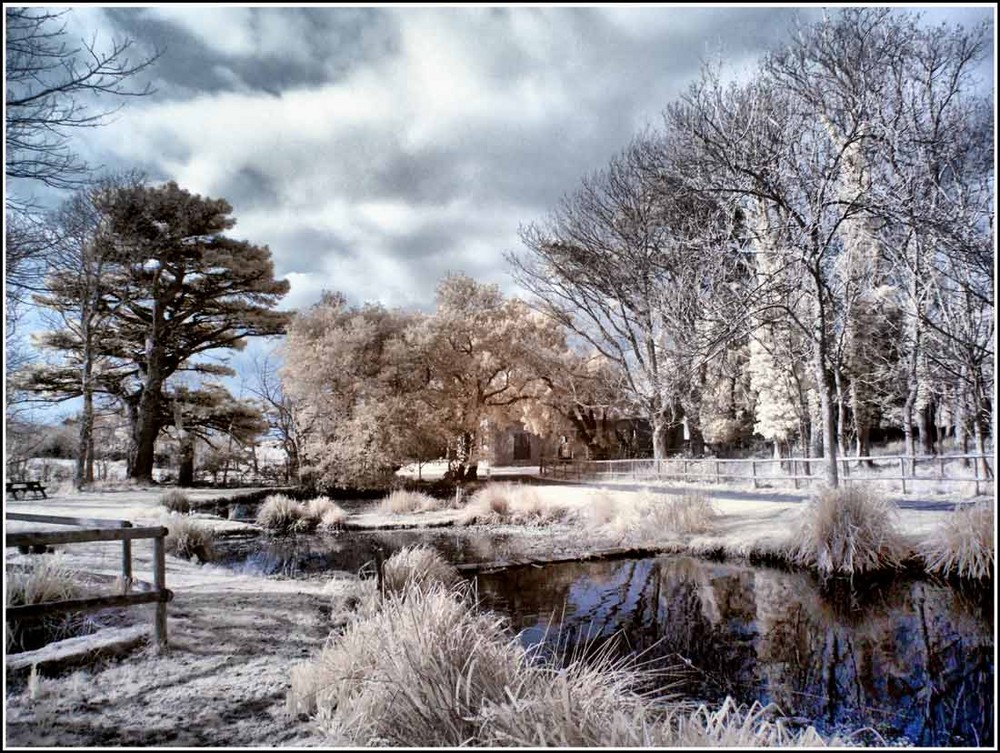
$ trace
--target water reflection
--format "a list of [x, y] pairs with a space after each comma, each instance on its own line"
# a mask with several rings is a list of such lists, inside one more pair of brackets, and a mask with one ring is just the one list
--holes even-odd
[[931, 581], [896, 578], [840, 592], [822, 588], [809, 574], [711, 562], [685, 557], [663, 557], [654, 559], [564, 564], [511, 570], [477, 577], [479, 592], [486, 604], [509, 614], [528, 645], [541, 643], [553, 652], [564, 652], [589, 635], [597, 644], [621, 630], [622, 650], [645, 651], [645, 656], [666, 663], [688, 662], [682, 690], [696, 699], [717, 702], [730, 693], [746, 704], [756, 699], [777, 704], [785, 714], [817, 725], [822, 730], [874, 728], [888, 740], [905, 739], [916, 745], [993, 745], [993, 638], [991, 590], [964, 592]]
[[503, 559], [507, 554], [508, 534], [469, 535], [461, 531], [398, 530], [394, 531], [348, 532], [254, 537], [242, 540], [221, 540], [216, 542], [214, 562], [241, 573], [257, 575], [299, 577], [322, 574], [335, 570], [357, 573], [368, 564], [386, 558], [403, 547], [424, 544], [434, 547], [452, 563], [487, 562]]

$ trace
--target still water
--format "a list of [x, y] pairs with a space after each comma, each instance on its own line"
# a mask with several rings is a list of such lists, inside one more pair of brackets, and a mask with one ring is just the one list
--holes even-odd
[[[828, 732], [874, 728], [886, 741], [925, 746], [993, 746], [994, 709], [993, 587], [960, 591], [944, 583], [910, 577], [887, 578], [830, 589], [806, 572], [717, 562], [676, 555], [652, 558], [521, 567], [475, 576], [479, 597], [485, 606], [508, 615], [523, 644], [561, 658], [602, 646], [622, 655], [638, 655], [647, 666], [669, 668], [670, 690], [696, 701], [718, 703], [728, 694], [742, 702], [775, 703], [785, 715]], [[493, 561], [505, 557], [509, 539], [448, 530], [423, 530], [274, 537], [224, 544], [217, 561], [239, 571], [294, 577], [319, 577], [332, 570], [359, 571], [366, 563], [409, 545], [427, 542], [454, 563]], [[859, 741], [878, 744], [878, 740], [867, 735]]]
[[520, 568], [478, 577], [479, 592], [486, 604], [509, 615], [526, 645], [544, 643], [556, 652], [615, 636], [623, 651], [642, 652], [642, 658], [654, 665], [681, 667], [679, 691], [695, 700], [719, 702], [729, 693], [742, 702], [774, 702], [785, 715], [809, 722], [822, 731], [873, 727], [888, 741], [905, 741], [922, 746], [993, 745], [994, 665], [991, 591], [965, 593], [927, 580], [893, 579], [831, 593], [807, 573], [712, 562], [688, 557], [672, 556], [637, 560], [559, 564], [536, 568]]

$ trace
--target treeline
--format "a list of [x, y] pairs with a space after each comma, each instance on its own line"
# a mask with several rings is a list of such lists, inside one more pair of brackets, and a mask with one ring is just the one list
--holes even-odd
[[304, 481], [323, 486], [363, 487], [385, 485], [401, 464], [449, 458], [452, 475], [459, 481], [475, 478], [490, 427], [520, 422], [542, 435], [573, 432], [591, 451], [606, 448], [613, 438], [607, 432], [613, 418], [629, 410], [615, 372], [601, 355], [582, 355], [569, 346], [564, 328], [516, 298], [504, 297], [497, 286], [479, 283], [464, 275], [452, 274], [439, 281], [433, 313], [388, 308], [374, 303], [350, 307], [342, 295], [327, 292], [318, 303], [296, 315], [290, 325], [283, 351], [282, 392], [288, 409], [290, 450]]
[[521, 228], [525, 251], [509, 254], [517, 280], [537, 297], [538, 305], [608, 359], [620, 372], [628, 395], [653, 426], [655, 455], [663, 456], [669, 428], [682, 421], [694, 443], [733, 441], [755, 433], [790, 451], [826, 458], [827, 481], [837, 485], [837, 454], [867, 454], [873, 427], [901, 427], [907, 455], [934, 452], [935, 425], [950, 427], [958, 446], [985, 452], [993, 408], [994, 360], [994, 110], [991, 94], [975, 86], [974, 71], [990, 52], [991, 28], [921, 27], [916, 16], [885, 9], [850, 8], [793, 32], [785, 46], [766, 55], [750, 74], [726, 84], [718, 70], [709, 69], [664, 111], [662, 126], [637, 137], [604, 169], [584, 180], [546, 219]]

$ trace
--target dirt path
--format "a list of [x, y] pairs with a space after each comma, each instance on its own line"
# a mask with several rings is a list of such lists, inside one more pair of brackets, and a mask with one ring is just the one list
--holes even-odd
[[311, 746], [323, 743], [309, 723], [293, 719], [283, 710], [291, 666], [317, 650], [330, 631], [329, 597], [317, 591], [310, 593], [268, 590], [236, 591], [219, 583], [179, 591], [170, 608], [170, 651], [160, 656], [150, 647], [121, 661], [55, 678], [41, 678], [34, 694], [24, 685], [8, 688], [6, 708], [6, 746]]

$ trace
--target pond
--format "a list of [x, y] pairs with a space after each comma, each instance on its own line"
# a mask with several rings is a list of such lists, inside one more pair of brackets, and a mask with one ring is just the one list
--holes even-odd
[[485, 605], [510, 615], [524, 645], [542, 644], [552, 653], [564, 654], [588, 643], [597, 646], [613, 635], [620, 652], [639, 652], [648, 664], [678, 667], [676, 691], [694, 700], [718, 703], [728, 694], [743, 702], [775, 703], [785, 715], [811, 723], [824, 732], [872, 727], [888, 741], [906, 740], [918, 746], [991, 746], [993, 742], [993, 659], [992, 590], [968, 593], [926, 580], [901, 577], [831, 594], [808, 573], [714, 562], [689, 557], [666, 556], [649, 559], [557, 564], [513, 569], [477, 577], [479, 594]]
[[[899, 576], [829, 588], [809, 573], [675, 556], [569, 563], [512, 568], [474, 577], [483, 606], [508, 615], [523, 644], [560, 658], [602, 646], [621, 655], [638, 655], [649, 667], [669, 669], [670, 692], [717, 705], [727, 694], [746, 704], [756, 701], [776, 704], [784, 715], [829, 733], [872, 727], [888, 742], [907, 742], [920, 746], [991, 746], [994, 742], [993, 588], [961, 589], [927, 579]], [[511, 537], [451, 528], [264, 537], [252, 541], [222, 542], [216, 561], [241, 572], [292, 577], [320, 577], [334, 569], [357, 573], [365, 564], [405, 546], [427, 542], [455, 564], [503, 560], [512, 544]], [[860, 741], [881, 744], [869, 735]]]

